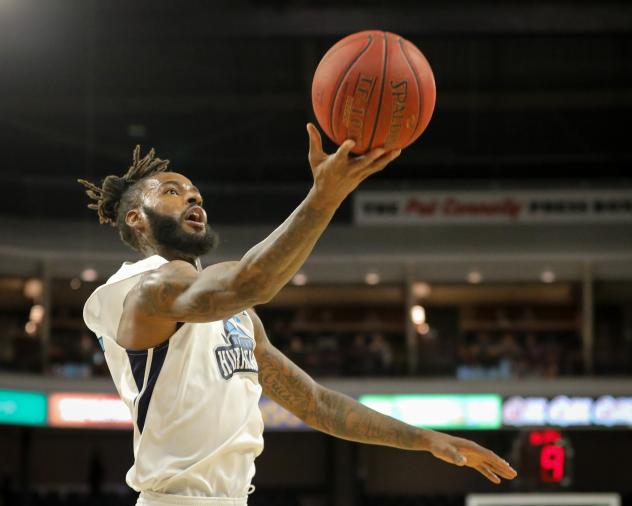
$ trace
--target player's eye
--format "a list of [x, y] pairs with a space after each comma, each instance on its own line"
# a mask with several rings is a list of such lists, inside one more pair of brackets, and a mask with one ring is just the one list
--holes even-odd
[[167, 194], [178, 195], [178, 192], [173, 188], [169, 188], [163, 193]]

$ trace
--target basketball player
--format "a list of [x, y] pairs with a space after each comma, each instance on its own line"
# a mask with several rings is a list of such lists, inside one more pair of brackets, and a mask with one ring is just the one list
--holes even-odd
[[401, 153], [375, 149], [360, 157], [349, 157], [354, 141], [346, 140], [334, 155], [324, 154], [318, 129], [309, 123], [309, 158], [314, 182], [307, 196], [285, 222], [237, 261], [218, 263], [202, 269], [199, 257], [215, 247], [218, 238], [208, 224], [201, 194], [183, 174], [167, 171], [169, 162], [156, 157], [153, 149], [142, 159], [137, 145], [132, 164], [125, 176], [107, 176], [100, 187], [82, 180], [93, 202], [89, 207], [97, 210], [100, 222], [116, 226], [123, 242], [146, 257], [135, 263], [126, 263], [89, 297], [84, 309], [85, 323], [98, 337], [119, 395], [132, 412], [134, 426], [134, 462], [125, 479], [140, 494], [137, 505], [245, 505], [255, 470], [254, 461], [263, 449], [263, 421], [257, 404], [262, 392], [315, 429], [347, 440], [429, 452], [448, 463], [475, 468], [492, 482], [515, 478], [516, 472], [502, 458], [470, 441], [430, 430], [418, 429], [369, 409], [345, 395], [320, 386], [272, 345], [261, 322], [251, 307], [270, 301], [301, 267], [342, 201], [368, 176], [380, 170]]

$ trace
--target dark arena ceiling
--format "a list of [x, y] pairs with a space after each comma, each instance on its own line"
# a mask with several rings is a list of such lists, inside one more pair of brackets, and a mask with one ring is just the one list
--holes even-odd
[[379, 28], [399, 33], [418, 45], [433, 66], [437, 85], [437, 106], [428, 130], [394, 165], [373, 179], [371, 185], [425, 187], [434, 184], [523, 185], [536, 179], [550, 185], [590, 185], [629, 179], [632, 151], [629, 120], [632, 109], [632, 6], [631, 2], [595, 1], [420, 2], [332, 1], [131, 2], [96, 0], [1, 0], [0, 5], [0, 152], [2, 157], [0, 214], [78, 218], [88, 216], [76, 177], [98, 178], [127, 169], [134, 144], [156, 148], [160, 157], [172, 159], [172, 167], [190, 176], [213, 200], [215, 214], [230, 205], [233, 219], [248, 219], [248, 201], [262, 199], [280, 212], [291, 209], [312, 178], [306, 160], [305, 122], [313, 119], [310, 98], [311, 77], [321, 56], [337, 39], [357, 30]]

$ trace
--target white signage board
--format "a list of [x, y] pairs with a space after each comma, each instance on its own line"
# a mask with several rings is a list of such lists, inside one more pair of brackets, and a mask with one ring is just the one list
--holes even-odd
[[354, 193], [353, 209], [354, 223], [360, 225], [484, 224], [573, 223], [595, 223], [632, 222], [632, 189], [628, 190], [560, 191], [471, 191], [451, 192], [361, 191]]

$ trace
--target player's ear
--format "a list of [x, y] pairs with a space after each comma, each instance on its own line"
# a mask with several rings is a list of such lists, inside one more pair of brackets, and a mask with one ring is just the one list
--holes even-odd
[[136, 231], [141, 232], [145, 230], [145, 221], [144, 216], [140, 209], [134, 208], [128, 211], [125, 217], [125, 221], [128, 226]]

